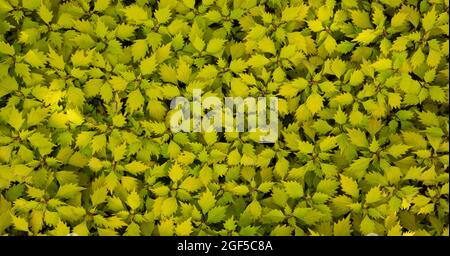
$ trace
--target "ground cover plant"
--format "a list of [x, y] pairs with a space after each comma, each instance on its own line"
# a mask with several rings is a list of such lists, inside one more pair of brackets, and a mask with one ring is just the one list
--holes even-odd
[[[0, 235], [7, 235], [162, 235], [369, 235], [448, 235], [449, 207], [448, 40], [449, 0], [311, 0], [307, 1], [247, 0], [140, 0], [136, 1], [120, 0], [0, 0]], [[201, 89], [204, 95], [223, 97], [277, 96], [279, 106], [279, 138], [273, 143], [259, 143], [256, 133], [170, 132], [170, 100], [177, 96], [191, 97], [193, 89]]]

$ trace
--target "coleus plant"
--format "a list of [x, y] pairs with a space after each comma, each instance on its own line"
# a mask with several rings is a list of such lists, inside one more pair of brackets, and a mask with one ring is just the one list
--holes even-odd
[[[181, 235], [339, 235], [448, 235], [449, 217], [449, 157], [448, 92], [449, 0], [308, 0], [232, 0], [136, 0], [0, 0], [0, 234], [7, 235]], [[260, 144], [253, 133], [221, 133], [211, 132], [173, 133], [168, 129], [171, 113], [169, 101], [177, 96], [191, 96], [193, 89], [200, 89], [207, 95], [221, 97], [278, 96], [280, 136], [274, 144]]]

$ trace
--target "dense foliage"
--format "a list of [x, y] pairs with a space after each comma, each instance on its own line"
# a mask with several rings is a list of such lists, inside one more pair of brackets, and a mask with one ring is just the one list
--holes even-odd
[[[365, 235], [372, 233], [383, 235], [448, 235], [449, 205], [448, 42], [449, 0], [311, 0], [307, 1], [249, 0], [139, 0], [135, 2], [126, 0], [0, 0], [0, 235], [65, 235], [72, 232], [82, 235]], [[202, 89], [205, 95], [254, 97], [266, 95], [279, 97], [280, 135], [275, 144], [260, 144], [252, 133], [171, 133], [169, 129], [170, 100], [179, 94], [189, 98], [195, 88]]]

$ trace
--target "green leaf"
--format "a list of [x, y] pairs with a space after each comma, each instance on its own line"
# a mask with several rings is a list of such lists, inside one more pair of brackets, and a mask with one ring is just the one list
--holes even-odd
[[319, 94], [315, 93], [314, 93], [310, 95], [306, 101], [306, 105], [309, 111], [313, 114], [317, 113], [318, 112], [322, 109], [323, 105], [323, 99]]
[[258, 47], [262, 52], [274, 54], [276, 53], [275, 45], [273, 41], [269, 38], [267, 37], [263, 37], [258, 43]]
[[334, 180], [327, 179], [323, 179], [318, 183], [317, 188], [317, 192], [325, 193], [325, 194], [333, 196], [336, 192], [336, 191], [339, 186], [339, 182]]
[[322, 213], [315, 209], [311, 208], [296, 208], [293, 213], [293, 215], [297, 218], [302, 222], [303, 222], [307, 225], [313, 225], [318, 222], [319, 222], [322, 217]]
[[352, 40], [366, 45], [367, 45], [371, 43], [378, 37], [379, 33], [379, 32], [373, 29], [366, 29], [359, 33], [357, 37]]
[[6, 77], [2, 79], [0, 77], [0, 97], [2, 97], [15, 91], [18, 89], [18, 85], [17, 81], [13, 78], [9, 76], [6, 76]]
[[130, 5], [124, 9], [124, 12], [127, 19], [129, 21], [132, 23], [137, 24], [142, 24], [146, 21], [148, 20], [148, 15], [146, 11], [141, 7], [137, 5], [133, 4], [134, 5]]
[[15, 49], [10, 44], [6, 42], [0, 41], [0, 53], [1, 53], [12, 56], [15, 54]]
[[201, 181], [197, 178], [192, 177], [188, 177], [180, 184], [180, 188], [185, 190], [189, 192], [194, 192], [200, 189], [202, 185]]
[[359, 179], [363, 177], [370, 164], [372, 160], [372, 158], [361, 157], [358, 159], [353, 161], [353, 162], [345, 171], [345, 173], [353, 178]]
[[314, 145], [308, 142], [300, 141], [299, 140], [298, 147], [299, 151], [305, 154], [309, 154], [313, 153], [314, 149]]
[[135, 210], [139, 207], [141, 203], [141, 199], [139, 195], [138, 195], [136, 191], [132, 191], [127, 197], [126, 202], [129, 207], [133, 210]]
[[370, 65], [377, 71], [381, 71], [388, 70], [392, 68], [392, 61], [389, 59], [380, 59]]
[[107, 9], [110, 4], [111, 0], [99, 0], [95, 2], [94, 10], [100, 12], [101, 12]]
[[112, 152], [114, 159], [114, 161], [118, 162], [119, 161], [123, 159], [125, 155], [126, 151], [126, 144], [121, 144], [113, 149]]
[[248, 65], [254, 68], [259, 68], [264, 66], [269, 63], [270, 63], [270, 60], [265, 57], [265, 56], [258, 54], [257, 55], [253, 55], [247, 62]]
[[334, 118], [336, 122], [337, 123], [341, 125], [345, 124], [347, 121], [347, 115], [342, 111], [340, 107], [339, 107], [334, 116]]
[[320, 142], [319, 146], [321, 151], [324, 152], [328, 151], [336, 147], [337, 145], [337, 139], [336, 137], [332, 137], [328, 136]]
[[375, 229], [375, 225], [374, 221], [373, 221], [367, 216], [365, 216], [360, 225], [360, 229], [363, 235], [367, 235], [371, 233], [374, 233]]
[[216, 202], [216, 200], [214, 196], [211, 191], [207, 190], [207, 191], [202, 193], [202, 194], [199, 198], [198, 203], [200, 206], [203, 213], [207, 213], [209, 210], [213, 208]]
[[52, 149], [55, 145], [47, 138], [42, 134], [38, 132], [30, 136], [28, 139], [32, 146], [38, 149], [39, 153], [42, 155], [46, 155], [51, 153], [52, 151]]
[[142, 74], [144, 75], [148, 75], [152, 74], [155, 70], [157, 64], [156, 61], [156, 55], [152, 55], [151, 57], [146, 58], [141, 61], [139, 66]]
[[148, 50], [148, 46], [146, 40], [140, 39], [142, 40], [136, 40], [131, 49], [133, 58], [134, 63], [135, 62], [142, 59], [146, 54]]
[[65, 62], [62, 56], [60, 55], [50, 47], [49, 46], [48, 60], [50, 65], [58, 69], [63, 70], [64, 70], [65, 66]]
[[366, 203], [368, 204], [375, 203], [381, 200], [382, 198], [383, 197], [379, 186], [378, 186], [370, 189], [368, 193], [367, 192], [365, 199], [366, 197]]
[[290, 181], [292, 182], [285, 182], [284, 185], [286, 192], [290, 198], [297, 199], [303, 196], [304, 192], [303, 191], [303, 186], [300, 184], [296, 182]]
[[195, 0], [183, 0], [183, 4], [188, 7], [192, 9], [194, 9], [195, 5]]
[[397, 158], [406, 153], [411, 147], [403, 144], [396, 144], [391, 146], [387, 149], [387, 152], [394, 157]]
[[352, 11], [351, 12], [351, 16], [353, 24], [354, 24], [360, 28], [362, 29], [371, 28], [372, 26], [371, 21], [370, 23], [370, 18], [368, 13], [364, 11], [354, 10]]
[[10, 125], [16, 130], [20, 130], [21, 127], [24, 122], [24, 118], [23, 120], [22, 115], [15, 107], [12, 107], [10, 110], [9, 114], [8, 123]]
[[136, 89], [128, 95], [127, 106], [130, 112], [133, 112], [143, 107], [144, 103], [144, 98], [141, 93], [139, 89]]
[[321, 21], [317, 19], [315, 20], [311, 20], [306, 23], [308, 23], [308, 27], [314, 32], [319, 32], [323, 30], [324, 29]]
[[165, 61], [166, 59], [170, 58], [171, 52], [171, 43], [169, 43], [157, 49], [155, 53], [156, 57], [157, 63], [161, 63]]
[[185, 221], [177, 225], [176, 229], [175, 230], [176, 235], [181, 236], [188, 236], [192, 233], [193, 229], [192, 223], [190, 218]]
[[195, 37], [192, 42], [192, 43], [194, 47], [198, 52], [202, 52], [205, 46], [205, 43], [203, 39], [199, 37]]
[[296, 20], [301, 14], [303, 5], [302, 7], [286, 7], [282, 12], [281, 16], [281, 20], [286, 22]]
[[431, 30], [434, 26], [436, 21], [436, 11], [434, 5], [433, 7], [430, 11], [426, 13], [422, 19], [422, 25], [424, 30], [427, 31]]
[[80, 187], [76, 184], [71, 183], [67, 184], [64, 184], [60, 186], [57, 193], [56, 192], [56, 197], [58, 197], [64, 199], [68, 199], [72, 198], [81, 191], [85, 190], [84, 189], [83, 187]]
[[410, 146], [416, 149], [425, 149], [427, 146], [427, 142], [422, 135], [419, 134], [415, 132], [411, 132], [408, 131], [404, 132], [403, 131], [402, 136], [404, 141], [406, 145]]
[[163, 24], [169, 21], [171, 17], [171, 13], [169, 8], [161, 8], [156, 11], [155, 11], [154, 15], [158, 22], [159, 23]]
[[328, 53], [331, 54], [334, 52], [337, 46], [336, 40], [330, 35], [327, 35], [327, 36], [324, 42], [324, 46]]
[[223, 39], [214, 38], [209, 41], [207, 46], [206, 51], [207, 52], [211, 54], [214, 54], [218, 52], [223, 49], [224, 43], [227, 42]]
[[440, 124], [439, 123], [438, 117], [432, 112], [426, 111], [422, 112], [419, 112], [417, 113], [421, 123], [422, 123], [427, 126], [435, 126], [439, 127]]
[[358, 198], [359, 196], [359, 190], [357, 182], [351, 178], [343, 175], [340, 175], [340, 179], [341, 185], [342, 190], [347, 194], [355, 198]]
[[48, 24], [50, 23], [53, 17], [53, 15], [51, 11], [43, 4], [41, 4], [41, 5], [38, 12], [39, 15], [44, 22]]
[[420, 48], [412, 55], [411, 60], [411, 65], [413, 68], [417, 68], [417, 67], [421, 66], [422, 62], [423, 64], [425, 60], [425, 56], [421, 49]]
[[267, 214], [263, 215], [262, 219], [263, 223], [278, 223], [284, 220], [285, 218], [285, 216], [282, 211], [278, 210], [270, 210]]
[[169, 172], [169, 176], [172, 181], [175, 182], [179, 181], [183, 176], [184, 174], [184, 170], [177, 164], [179, 163], [175, 163], [171, 168]]
[[25, 56], [24, 55], [24, 60], [33, 67], [40, 68], [44, 66], [46, 62], [46, 55], [41, 52], [37, 50], [29, 50]]
[[445, 91], [440, 87], [438, 86], [430, 86], [429, 89], [430, 98], [434, 101], [439, 102], [441, 103], [446, 101], [448, 98], [446, 95]]
[[[80, 1], [0, 0], [0, 235], [73, 236], [231, 235], [296, 235], [448, 235], [448, 60], [448, 0], [310, 1], [203, 0], [159, 1]], [[171, 125], [180, 114], [170, 103], [176, 97], [186, 97], [188, 110], [181, 120], [189, 124], [201, 124], [208, 112], [206, 101], [215, 96], [222, 104], [216, 109], [230, 117], [223, 98], [238, 97], [251, 99], [278, 98], [278, 105], [258, 104], [257, 118], [247, 105], [242, 116], [231, 109], [233, 119], [245, 121], [244, 132], [212, 131], [172, 131]], [[256, 132], [247, 129], [267, 109], [274, 109], [279, 113], [260, 119], [272, 127], [273, 143], [260, 143], [259, 136], [267, 131], [256, 121]], [[201, 89], [201, 98], [195, 98], [194, 89]]]
[[[166, 199], [165, 199], [161, 207], [162, 208], [161, 211], [162, 216], [171, 216], [176, 212], [178, 208], [178, 204], [176, 198], [170, 197]], [[133, 203], [128, 201], [127, 202], [132, 209], [135, 209], [140, 206], [139, 205], [137, 202], [141, 202], [139, 196], [136, 198], [139, 199], [139, 201], [137, 201], [136, 200], [136, 205], [133, 205]], [[131, 195], [130, 193], [129, 200]], [[135, 200], [137, 199], [132, 199]]]
[[269, 192], [272, 188], [273, 186], [273, 182], [264, 182], [259, 185], [258, 190], [264, 193], [265, 193]]
[[212, 224], [220, 222], [224, 220], [226, 211], [227, 210], [227, 206], [218, 206], [213, 208], [208, 212], [207, 223], [208, 223]]
[[345, 73], [346, 69], [346, 62], [341, 60], [342, 59], [336, 58], [338, 59], [334, 59], [331, 65], [331, 69], [335, 75], [339, 78]]
[[93, 153], [98, 152], [106, 147], [106, 136], [103, 134], [99, 134], [101, 135], [94, 136], [91, 142], [91, 147], [93, 151]]
[[142, 173], [149, 168], [144, 164], [138, 161], [134, 161], [126, 165], [125, 166], [125, 170], [134, 175], [137, 175]]
[[347, 133], [350, 138], [351, 142], [351, 143], [359, 147], [368, 147], [368, 142], [365, 133], [358, 129], [347, 129]]
[[350, 216], [346, 216], [348, 217], [342, 219], [335, 223], [334, 222], [333, 230], [333, 234], [336, 236], [351, 236], [352, 232], [352, 227], [351, 223]]
[[93, 206], [96, 206], [105, 202], [107, 198], [107, 194], [108, 192], [106, 187], [102, 187], [98, 189], [94, 190], [90, 197], [92, 202]]
[[21, 217], [19, 217], [13, 216], [12, 221], [13, 219], [14, 226], [16, 230], [21, 231], [29, 232], [29, 225], [27, 220]]
[[398, 12], [392, 17], [391, 22], [391, 26], [394, 27], [399, 27], [405, 24], [408, 14], [404, 12]]

